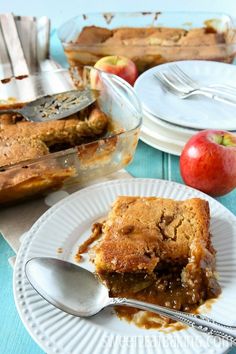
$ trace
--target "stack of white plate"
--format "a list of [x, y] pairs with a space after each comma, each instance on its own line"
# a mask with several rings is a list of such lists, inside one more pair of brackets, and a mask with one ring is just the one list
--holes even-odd
[[[141, 134], [141, 140], [153, 147], [163, 151], [177, 155], [180, 155], [184, 146], [191, 136], [204, 129], [216, 129], [232, 131], [236, 131], [236, 105], [231, 105], [201, 96], [195, 96], [186, 99], [182, 99], [164, 90], [159, 82], [154, 75], [157, 72], [167, 71], [173, 63], [167, 63], [153, 68], [147, 71], [138, 78], [134, 87], [137, 94], [142, 103], [143, 109], [143, 124]], [[200, 82], [202, 86], [214, 84], [225, 84], [236, 87], [236, 66], [222, 63], [206, 61], [181, 61], [176, 64], [194, 80]]]

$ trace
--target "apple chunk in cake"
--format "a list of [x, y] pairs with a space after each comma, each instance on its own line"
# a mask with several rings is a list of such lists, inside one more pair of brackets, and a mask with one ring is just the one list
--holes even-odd
[[215, 275], [215, 251], [212, 245], [209, 230], [209, 222], [210, 218], [208, 202], [197, 198], [181, 201], [152, 197], [137, 197], [121, 196], [116, 199], [106, 220], [101, 227], [101, 238], [97, 245], [93, 247], [94, 261], [97, 273], [106, 284], [109, 289], [111, 296], [117, 296], [128, 297], [187, 311], [195, 308], [208, 299], [217, 297], [221, 291]]

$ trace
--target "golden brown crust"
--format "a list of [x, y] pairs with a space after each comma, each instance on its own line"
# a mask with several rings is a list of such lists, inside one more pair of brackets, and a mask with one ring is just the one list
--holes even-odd
[[[35, 195], [41, 195], [46, 193], [50, 190], [62, 187], [64, 180], [77, 174], [74, 166], [68, 168], [62, 159], [54, 157], [45, 159], [32, 163], [32, 160], [48, 155], [52, 152], [61, 150], [88, 142], [97, 140], [106, 133], [109, 125], [107, 116], [97, 108], [92, 106], [66, 119], [39, 123], [24, 121], [22, 118], [11, 115], [0, 115], [0, 167], [3, 167], [0, 173], [0, 204], [18, 200]], [[21, 162], [25, 162], [25, 165], [19, 166], [12, 166]]]
[[111, 35], [111, 31], [108, 29], [100, 27], [92, 26], [87, 26], [85, 27], [84, 27], [77, 40], [77, 44], [78, 43], [82, 45], [88, 45], [96, 43], [101, 43], [108, 39]]
[[209, 222], [209, 210], [208, 203], [200, 199], [193, 199], [181, 202], [168, 199], [149, 197], [142, 198], [138, 197], [119, 197], [114, 204], [103, 229], [104, 234], [103, 241], [97, 246], [95, 263], [97, 268], [108, 271], [129, 272], [143, 271], [152, 272], [161, 260], [179, 262], [186, 262], [192, 255], [195, 249], [201, 249], [208, 246], [209, 238], [209, 234], [208, 230]]
[[206, 28], [198, 28], [187, 30], [179, 28], [156, 27], [144, 28], [138, 28], [124, 27], [111, 30], [105, 28], [93, 26], [88, 26], [83, 28], [83, 29], [76, 41], [77, 44], [94, 45], [100, 44], [105, 45], [114, 45], [112, 46], [121, 45], [149, 45], [172, 46], [178, 45], [183, 46], [193, 46], [214, 45], [222, 43], [225, 43], [225, 38], [223, 33], [218, 33], [215, 31], [210, 31]]
[[172, 28], [160, 28], [162, 27], [157, 28], [153, 27], [154, 28], [123, 28], [117, 29], [112, 31], [112, 36], [108, 40], [102, 43], [109, 45], [123, 45], [127, 46], [142, 45], [157, 45], [166, 46], [175, 45], [181, 37], [185, 35], [188, 32], [182, 29]]
[[68, 144], [68, 146], [73, 146], [85, 142], [88, 138], [92, 140], [104, 133], [105, 133], [108, 125], [108, 117], [102, 112], [98, 108], [94, 108], [87, 116], [83, 117], [74, 115], [69, 118], [65, 119], [38, 123], [34, 122], [20, 121], [15, 124], [2, 124], [0, 128], [0, 150], [4, 152], [0, 156], [0, 166], [11, 165], [23, 161], [44, 155], [49, 153], [49, 148], [57, 144]]
[[20, 158], [27, 160], [35, 158], [40, 157], [49, 153], [49, 150], [45, 143], [39, 139], [33, 139], [29, 137], [20, 136], [16, 136], [15, 138], [8, 139], [7, 135], [0, 138], [0, 148], [1, 152], [0, 157], [0, 166], [10, 165], [8, 163], [14, 164], [18, 162]]
[[196, 28], [188, 30], [177, 28], [158, 27], [140, 28], [122, 27], [109, 30], [105, 28], [93, 26], [88, 26], [83, 28], [75, 43], [68, 43], [65, 51], [71, 66], [93, 65], [101, 58], [108, 55], [121, 55], [126, 56], [135, 62], [140, 73], [154, 66], [164, 63], [179, 60], [201, 59], [221, 61], [229, 63], [234, 59], [235, 51], [232, 46], [228, 47], [229, 44], [234, 43], [233, 36], [228, 37], [228, 32], [218, 32], [211, 27], [207, 26], [203, 28]]
[[0, 173], [0, 204], [10, 203], [14, 201], [18, 201], [34, 196], [43, 195], [49, 192], [49, 191], [56, 190], [62, 187], [65, 179], [71, 177], [75, 175], [75, 170], [72, 168], [61, 168], [55, 165], [53, 166], [49, 164], [43, 164], [41, 163], [33, 168], [27, 169], [15, 169], [4, 172], [4, 174]]
[[139, 197], [121, 196], [116, 199], [106, 221], [103, 223], [101, 239], [93, 249], [93, 260], [98, 274], [110, 290], [110, 296], [128, 297], [165, 306], [188, 311], [195, 308], [207, 299], [217, 297], [221, 291], [215, 275], [215, 251], [212, 245], [209, 230], [210, 215], [208, 202], [199, 198], [195, 198], [183, 201], [152, 197]]
[[208, 31], [204, 28], [198, 28], [188, 31], [188, 32], [186, 36], [181, 36], [178, 43], [182, 46], [193, 46], [191, 47], [197, 46], [201, 46], [199, 47], [206, 46], [212, 46], [217, 47], [218, 44], [222, 44], [225, 43], [225, 38], [223, 33], [212, 32]]

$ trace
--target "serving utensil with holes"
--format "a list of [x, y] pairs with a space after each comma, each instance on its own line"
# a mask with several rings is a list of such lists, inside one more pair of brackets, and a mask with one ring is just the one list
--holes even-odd
[[49, 121], [57, 119], [61, 119], [69, 116], [76, 113], [81, 110], [85, 108], [91, 104], [97, 99], [98, 95], [98, 91], [87, 89], [81, 90], [73, 90], [55, 94], [51, 95], [44, 96], [37, 99], [24, 105], [24, 107], [20, 109], [1, 110], [1, 113], [19, 113], [27, 120], [36, 122]]

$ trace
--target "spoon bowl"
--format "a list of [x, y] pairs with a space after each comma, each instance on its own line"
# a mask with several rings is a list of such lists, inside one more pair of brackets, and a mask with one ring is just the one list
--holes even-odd
[[91, 316], [97, 313], [109, 303], [108, 290], [98, 279], [94, 274], [83, 268], [68, 262], [52, 258], [35, 258], [30, 260], [26, 263], [25, 270], [26, 275], [29, 281], [36, 291], [46, 300], [50, 303], [63, 311], [76, 316], [87, 317]]

